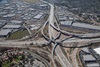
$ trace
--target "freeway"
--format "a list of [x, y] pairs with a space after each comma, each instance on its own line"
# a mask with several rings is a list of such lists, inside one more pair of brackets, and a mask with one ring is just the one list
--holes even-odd
[[80, 67], [78, 66], [77, 57], [76, 58], [77, 54], [78, 48], [77, 48], [75, 49], [74, 50], [71, 56], [72, 58], [73, 63], [74, 62], [75, 67]]
[[49, 38], [45, 35], [43, 31], [48, 22], [49, 18], [47, 20], [41, 29], [41, 33], [46, 40], [49, 40]]
[[79, 43], [86, 42], [92, 42], [90, 43], [100, 42], [100, 38], [96, 38], [92, 39], [80, 39], [70, 40], [70, 39], [63, 42], [69, 43], [68, 42], [72, 43], [73, 42], [81, 42]]
[[[63, 53], [61, 49], [60, 46], [58, 46], [55, 52], [57, 56], [60, 61], [61, 65], [62, 65], [62, 67], [72, 67], [72, 64], [68, 60]], [[50, 5], [51, 8], [50, 8], [50, 16], [49, 16], [49, 28], [48, 29], [49, 30], [49, 37], [52, 40], [54, 38], [55, 40], [54, 29], [51, 27], [51, 25], [54, 25], [54, 6], [52, 4], [48, 3]], [[54, 55], [53, 55], [54, 48], [56, 47], [54, 45], [56, 45], [56, 44], [52, 44], [52, 46], [55, 47], [52, 49], [52, 61], [53, 61], [54, 67], [56, 67], [56, 64], [55, 65], [54, 58], [53, 57]], [[62, 58], [64, 58], [62, 59]], [[64, 59], [64, 60], [63, 60]]]
[[[63, 67], [73, 67], [73, 66], [66, 57], [63, 53], [63, 52], [60, 47], [61, 46], [57, 46], [59, 41], [60, 42], [63, 44], [66, 44], [64, 45], [65, 47], [67, 43], [67, 46], [71, 47], [74, 45], [68, 45], [68, 43], [76, 43], [74, 42], [78, 43], [85, 43], [85, 45], [92, 43], [100, 42], [100, 38], [98, 38], [98, 35], [100, 37], [100, 33], [96, 33], [86, 34], [80, 34], [72, 33], [65, 31], [64, 31], [60, 29], [58, 24], [57, 21], [55, 21], [54, 20], [55, 16], [54, 15], [54, 5], [52, 5], [52, 4], [45, 1], [43, 1], [41, 2], [47, 3], [50, 7], [50, 13], [49, 17], [45, 23], [41, 28], [42, 29], [38, 29], [42, 31], [41, 32], [44, 37], [47, 41], [42, 41], [44, 40], [40, 41], [41, 40], [35, 41], [4, 41], [0, 42], [0, 47], [14, 47], [23, 48], [27, 48], [27, 47], [31, 49], [33, 48], [31, 47], [35, 45], [32, 45], [30, 46], [31, 43], [36, 44], [35, 46], [43, 46], [40, 44], [48, 44], [48, 41], [52, 41], [49, 43], [51, 43], [53, 47], [52, 50], [52, 61], [54, 65], [54, 67], [57, 67], [54, 60], [55, 59], [54, 56], [54, 50], [55, 50], [55, 53], [58, 59], [59, 59], [62, 66]], [[63, 42], [60, 41], [62, 40], [57, 40], [57, 37], [61, 37], [60, 36], [61, 32], [63, 34], [81, 37], [86, 37], [83, 39], [78, 39], [70, 40], [72, 39], [63, 40]], [[49, 24], [48, 27], [48, 31], [49, 37], [47, 37], [44, 33], [44, 31], [43, 31], [45, 27], [48, 23]], [[54, 23], [55, 22], [56, 22], [57, 26], [57, 28], [54, 24]], [[84, 46], [84, 44], [83, 45], [81, 44], [77, 45], [80, 46]], [[56, 32], [59, 34], [57, 35], [59, 36], [56, 36], [57, 34], [53, 33]], [[76, 55], [76, 52], [73, 54]], [[95, 37], [94, 39], [92, 38]], [[76, 57], [75, 55], [74, 58]], [[90, 39], [91, 38], [93, 39]], [[55, 49], [56, 48], [56, 51]], [[77, 67], [77, 64], [76, 65]]]
[[[41, 44], [46, 44], [46, 43], [49, 43], [45, 40], [44, 41], [37, 40], [37, 41], [0, 41], [0, 47], [1, 45], [3, 46], [3, 45], [6, 46], [9, 45], [10, 47], [11, 45], [22, 45], [22, 44], [25, 45], [25, 44], [32, 44], [32, 43], [35, 44], [35, 46], [42, 46]], [[34, 46], [34, 45], [33, 46]]]
[[[36, 40], [38, 41], [0, 41], [0, 46], [3, 45], [7, 45], [12, 44], [13, 45], [18, 44], [16, 45], [25, 44], [29, 44], [34, 43], [32, 44], [37, 44], [37, 46], [40, 45], [42, 46], [42, 44], [47, 44], [49, 42], [45, 40], [39, 41], [41, 40]], [[68, 39], [63, 41], [63, 43], [73, 43], [77, 42], [80, 43], [85, 42], [89, 42], [93, 43], [100, 42], [100, 38], [96, 38], [92, 39]], [[62, 42], [60, 40], [56, 40], [56, 42]], [[79, 46], [81, 46], [80, 44]]]
[[[60, 46], [68, 48], [80, 48], [88, 46], [92, 44], [93, 43], [95, 43], [100, 42], [100, 38], [96, 38], [94, 39], [68, 39], [63, 41], [62, 44], [61, 46], [60, 44]], [[32, 43], [35, 45], [30, 45], [33, 46], [33, 47], [36, 46], [42, 46], [42, 44], [47, 44], [48, 46], [48, 41], [44, 40], [45, 41], [41, 40], [43, 41], [38, 40], [36, 41], [0, 41], [0, 47], [12, 47], [25, 48], [29, 47], [30, 49], [30, 46], [28, 46], [25, 45], [29, 45]], [[57, 40], [55, 41], [60, 43], [60, 40]], [[54, 49], [52, 52], [53, 54]], [[66, 44], [67, 44], [67, 45], [66, 46]]]
[[[54, 35], [55, 33], [54, 33], [54, 29], [56, 29], [58, 32], [64, 33], [64, 34], [67, 34], [67, 35], [74, 35], [74, 36], [78, 36], [78, 37], [86, 37], [85, 40], [83, 39], [82, 40], [69, 40], [70, 42], [82, 42], [82, 41], [86, 41], [86, 45], [89, 42], [93, 43], [93, 42], [99, 42], [100, 41], [100, 39], [97, 40], [97, 39], [89, 39], [87, 40], [86, 38], [89, 38], [89, 37], [97, 37], [97, 36], [100, 36], [100, 34], [99, 33], [95, 33], [95, 34], [94, 33], [91, 33], [91, 34], [74, 34], [74, 33], [69, 33], [69, 32], [67, 32], [60, 29], [60, 28], [57, 28], [54, 26], [54, 19], [53, 18], [54, 18], [54, 6], [52, 4], [48, 3], [50, 5], [51, 9], [50, 9], [50, 16], [49, 16], [49, 29], [48, 30], [49, 31], [49, 37], [52, 40], [52, 39], [55, 39], [55, 35]], [[51, 45], [53, 46], [53, 49], [52, 49], [52, 60], [54, 64], [54, 67], [56, 67], [55, 63], [54, 63], [53, 53], [55, 49], [55, 52], [59, 60], [59, 59], [62, 66], [64, 67], [73, 67], [73, 65], [68, 60], [65, 56], [60, 48], [60, 46], [57, 47], [57, 43], [56, 42], [54, 44]], [[68, 41], [64, 41], [64, 42], [68, 42]], [[55, 48], [56, 48], [56, 51]], [[76, 56], [74, 57], [75, 58]], [[56, 45], [54, 46], [54, 45]], [[47, 2], [46, 2], [47, 3]], [[57, 47], [57, 48], [56, 48]], [[77, 65], [77, 64], [76, 64]]]
[[[41, 41], [40, 40], [37, 40], [37, 41], [0, 41], [0, 46], [5, 46], [6, 48], [7, 46], [11, 46], [12, 47], [12, 45], [25, 45], [25, 44], [30, 44], [33, 43], [33, 44], [36, 44], [35, 46], [42, 46], [42, 44], [48, 44], [48, 41], [44, 40]], [[63, 41], [63, 44], [66, 43], [67, 45], [68, 43], [97, 43], [97, 42], [100, 42], [100, 38], [95, 38], [95, 39], [73, 39], [73, 40], [71, 40], [69, 39], [69, 40], [65, 40], [65, 41]], [[60, 40], [56, 40], [56, 42], [61, 42]], [[83, 46], [80, 44], [76, 46]], [[70, 44], [69, 46], [71, 46]], [[34, 46], [34, 45], [33, 45]]]
[[32, 33], [28, 27], [24, 24], [23, 25], [29, 33], [31, 36]]
[[51, 24], [52, 27], [59, 32], [60, 32], [65, 35], [71, 35], [75, 37], [84, 38], [84, 39], [89, 38], [100, 38], [100, 32], [96, 33], [94, 33], [82, 34], [71, 33], [60, 29]]
[[[48, 27], [49, 37], [52, 40], [53, 37], [54, 37], [54, 35], [53, 32], [54, 32], [52, 27], [50, 26], [50, 24], [54, 24], [54, 19], [53, 18], [54, 18], [54, 6], [51, 4], [50, 3], [47, 3], [50, 6], [50, 15], [49, 15], [49, 28]], [[52, 62], [53, 62], [53, 66], [56, 67], [55, 61], [54, 61], [54, 57], [53, 57], [54, 55], [53, 55], [53, 50], [52, 50]], [[46, 3], [46, 2], [45, 2]], [[53, 44], [52, 44], [53, 45]]]

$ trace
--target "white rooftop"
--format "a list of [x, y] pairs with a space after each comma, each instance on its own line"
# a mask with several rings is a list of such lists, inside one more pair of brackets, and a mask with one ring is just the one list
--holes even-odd
[[100, 65], [97, 63], [90, 63], [92, 64], [87, 64], [87, 67], [100, 67]]
[[0, 23], [2, 23], [6, 22], [6, 20], [0, 20]]
[[66, 17], [59, 17], [59, 20], [66, 20]]
[[83, 51], [87, 53], [90, 53], [89, 49], [87, 48], [82, 48], [82, 52]]
[[83, 55], [84, 62], [85, 61], [95, 61], [96, 59], [91, 55]]
[[14, 9], [11, 7], [6, 7], [3, 9]]
[[40, 13], [33, 18], [38, 19], [42, 17], [43, 13]]
[[42, 4], [38, 6], [44, 7], [49, 5], [46, 4]]
[[31, 27], [35, 27], [37, 25], [30, 25]]
[[22, 21], [15, 20], [13, 20], [9, 22], [13, 23], [22, 23]]
[[15, 14], [9, 14], [6, 16], [11, 17], [17, 15]]
[[6, 28], [11, 29], [17, 29], [21, 27], [21, 25], [6, 25], [2, 28], [6, 29], [4, 28], [8, 29]]
[[33, 8], [29, 8], [29, 10], [36, 10]]
[[12, 31], [9, 29], [3, 29], [5, 30], [0, 30], [0, 34], [1, 36], [6, 35]]
[[88, 24], [82, 23], [73, 23], [72, 27], [73, 26], [85, 28], [93, 29], [98, 30], [100, 30], [100, 26], [96, 26]]
[[8, 13], [6, 12], [0, 12], [0, 15]]
[[71, 26], [72, 25], [72, 21], [61, 21], [62, 26], [63, 25], [66, 25]]
[[12, 17], [16, 15], [17, 14], [8, 14], [6, 15], [2, 16], [4, 17]]
[[38, 26], [34, 25], [29, 25], [31, 26], [31, 30], [38, 29]]
[[63, 16], [65, 14], [61, 13], [58, 13], [59, 16]]
[[93, 50], [96, 51], [100, 56], [100, 47], [96, 48]]

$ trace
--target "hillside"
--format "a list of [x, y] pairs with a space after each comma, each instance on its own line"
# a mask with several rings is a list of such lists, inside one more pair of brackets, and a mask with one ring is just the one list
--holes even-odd
[[81, 11], [79, 12], [91, 12], [100, 13], [100, 0], [56, 0], [56, 4], [58, 4], [66, 6], [70, 8], [77, 8]]

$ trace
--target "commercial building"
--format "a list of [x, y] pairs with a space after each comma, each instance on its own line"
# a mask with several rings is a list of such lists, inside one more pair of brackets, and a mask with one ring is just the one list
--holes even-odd
[[82, 48], [82, 51], [86, 54], [90, 54], [90, 52], [88, 48]]
[[72, 21], [61, 21], [61, 25], [65, 25], [70, 26], [72, 25]]
[[36, 25], [30, 25], [30, 29], [32, 30], [37, 29], [40, 27]]
[[2, 9], [8, 10], [10, 10], [15, 9], [9, 6]]
[[41, 12], [35, 16], [34, 15], [34, 19], [40, 19], [43, 15], [44, 13]]
[[15, 20], [11, 20], [10, 23], [18, 25], [22, 25], [23, 23], [23, 21]]
[[100, 57], [99, 59], [100, 56], [97, 56], [94, 51], [91, 50], [91, 48], [83, 48], [80, 52], [80, 58], [82, 63], [84, 67], [100, 67]]
[[0, 20], [0, 28], [2, 28], [6, 23], [6, 21], [4, 20]]
[[100, 47], [93, 49], [96, 53], [100, 55]]
[[67, 18], [65, 17], [59, 16], [59, 21], [66, 21]]
[[5, 29], [17, 29], [21, 28], [21, 25], [6, 25], [2, 28]]
[[3, 18], [12, 17], [13, 17], [17, 14], [6, 14], [8, 15], [3, 15]]
[[100, 26], [97, 26], [89, 24], [76, 22], [68, 21], [65, 20], [65, 18], [61, 18], [60, 21], [60, 22], [62, 25], [71, 26], [74, 28], [81, 28], [85, 29], [94, 30], [100, 31]]
[[4, 29], [0, 30], [0, 37], [5, 37], [9, 36], [12, 31], [13, 30], [7, 29]]
[[3, 11], [5, 12], [0, 12], [0, 16], [5, 15], [3, 14], [7, 14], [7, 12]]
[[47, 4], [43, 4], [39, 5], [40, 9], [48, 9], [49, 8]]
[[97, 60], [91, 55], [83, 55], [83, 60], [86, 62], [95, 62]]
[[87, 67], [100, 67], [100, 65], [97, 63], [92, 63], [94, 64], [90, 63], [92, 64], [87, 64]]
[[88, 24], [82, 23], [73, 23], [72, 26], [77, 27], [90, 29], [96, 30], [100, 30], [100, 26], [96, 26]]

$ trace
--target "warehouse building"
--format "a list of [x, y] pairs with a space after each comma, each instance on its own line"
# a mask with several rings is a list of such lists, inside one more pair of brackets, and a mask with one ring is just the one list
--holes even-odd
[[100, 30], [100, 26], [96, 26], [88, 24], [82, 23], [73, 23], [72, 26], [77, 27], [89, 29], [96, 30]]
[[86, 62], [95, 62], [97, 60], [91, 55], [83, 55], [83, 60]]
[[89, 24], [76, 22], [73, 23], [72, 21], [67, 21], [64, 19], [60, 19], [61, 26], [62, 25], [71, 26], [75, 28], [81, 28], [85, 29], [94, 30], [100, 31], [100, 26], [97, 26]]
[[82, 48], [82, 51], [86, 54], [90, 54], [90, 52], [88, 48]]
[[37, 25], [30, 25], [30, 29], [32, 30], [37, 29], [40, 27]]
[[49, 8], [47, 4], [43, 4], [39, 5], [40, 9], [44, 10]]
[[59, 16], [59, 21], [66, 21], [67, 18], [65, 17]]
[[97, 63], [92, 63], [94, 64], [91, 63], [86, 65], [88, 66], [86, 67], [100, 67], [100, 65]]
[[80, 52], [80, 58], [82, 63], [84, 67], [100, 67], [100, 60], [97, 60], [99, 59], [95, 57], [97, 57], [96, 53], [95, 55], [92, 55], [96, 52], [92, 51], [92, 53], [90, 48], [82, 48], [82, 50]]
[[20, 29], [21, 27], [21, 25], [6, 25], [2, 28], [5, 29]]
[[72, 21], [61, 21], [61, 25], [63, 25], [72, 26]]
[[100, 47], [96, 48], [93, 50], [98, 54], [100, 55]]
[[5, 15], [3, 14], [7, 14], [7, 12], [3, 11], [4, 12], [0, 12], [0, 16]]
[[6, 23], [6, 21], [4, 20], [0, 20], [0, 30]]
[[3, 15], [3, 18], [13, 17], [17, 14], [6, 14], [8, 15]]
[[34, 15], [34, 19], [39, 19], [45, 14], [41, 12], [35, 16]]
[[7, 29], [3, 29], [1, 30], [0, 31], [0, 37], [8, 37], [12, 31], [13, 30]]
[[11, 20], [10, 23], [17, 25], [22, 25], [23, 23], [23, 21], [15, 20]]

